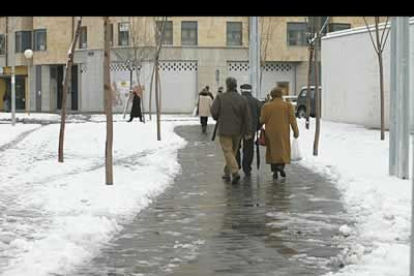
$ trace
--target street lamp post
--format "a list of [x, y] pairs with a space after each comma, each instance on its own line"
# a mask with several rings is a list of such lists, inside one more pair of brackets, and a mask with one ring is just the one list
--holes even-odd
[[28, 60], [29, 60], [28, 73], [28, 91], [29, 91], [27, 100], [28, 104], [28, 114], [30, 117], [31, 101], [31, 66], [30, 62], [33, 56], [33, 51], [30, 49], [26, 49], [24, 53], [25, 58]]

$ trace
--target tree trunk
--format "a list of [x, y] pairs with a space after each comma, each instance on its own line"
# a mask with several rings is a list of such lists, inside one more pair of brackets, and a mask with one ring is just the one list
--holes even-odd
[[106, 185], [113, 185], [113, 158], [112, 154], [113, 142], [113, 128], [112, 105], [112, 96], [110, 84], [110, 47], [109, 24], [109, 17], [104, 17], [104, 60], [103, 65], [104, 77], [103, 75], [104, 83], [105, 104], [106, 120], [106, 136], [105, 157]]
[[314, 156], [318, 156], [318, 149], [320, 133], [320, 103], [319, 82], [319, 72], [318, 55], [319, 43], [320, 39], [318, 34], [316, 41], [315, 46], [314, 52], [315, 50], [315, 103], [315, 112], [316, 120], [315, 137], [314, 141], [313, 154]]
[[159, 76], [158, 59], [157, 57], [155, 64], [155, 96], [156, 104], [157, 122], [157, 140], [160, 141], [161, 139], [160, 117], [160, 107], [159, 100], [160, 102], [159, 95]]
[[152, 74], [151, 77], [150, 89], [149, 102], [149, 117], [151, 121], [152, 119], [152, 93], [153, 89], [152, 91], [154, 79], [155, 66], [156, 67], [154, 63]]
[[309, 129], [309, 125], [310, 109], [310, 90], [312, 66], [313, 56], [314, 49], [313, 45], [310, 45], [309, 48], [309, 55], [308, 74], [307, 86], [306, 103], [306, 124], [305, 122], [306, 129]]
[[[143, 123], [147, 122], [146, 121], [145, 116], [145, 110], [144, 97], [145, 91], [143, 88], [141, 95], [141, 104], [143, 119]], [[139, 71], [137, 66], [136, 73], [136, 77], [138, 85], [139, 86], [141, 87], [140, 78], [140, 69]], [[142, 66], [141, 67], [142, 69]]]
[[384, 106], [384, 102], [385, 98], [384, 94], [384, 90], [383, 63], [382, 53], [381, 52], [378, 56], [379, 65], [380, 81], [380, 103], [381, 123], [381, 132], [380, 137], [381, 135], [381, 140], [385, 140], [385, 125]]
[[79, 18], [76, 30], [76, 34], [70, 46], [68, 54], [68, 58], [66, 64], [65, 77], [64, 75], [63, 85], [62, 98], [61, 115], [60, 130], [59, 137], [58, 158], [58, 162], [64, 163], [64, 154], [63, 150], [64, 144], [65, 122], [66, 118], [66, 111], [67, 93], [69, 82], [71, 78], [70, 77], [71, 68], [73, 63], [73, 56], [77, 41], [80, 35], [80, 31], [81, 27], [82, 17]]

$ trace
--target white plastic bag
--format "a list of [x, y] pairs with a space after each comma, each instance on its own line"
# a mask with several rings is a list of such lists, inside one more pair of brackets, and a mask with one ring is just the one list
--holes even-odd
[[299, 161], [303, 158], [302, 157], [298, 141], [298, 139], [294, 138], [292, 142], [291, 149], [291, 160], [294, 161]]
[[197, 115], [197, 106], [195, 107], [194, 108], [192, 115], [194, 117], [198, 116]]

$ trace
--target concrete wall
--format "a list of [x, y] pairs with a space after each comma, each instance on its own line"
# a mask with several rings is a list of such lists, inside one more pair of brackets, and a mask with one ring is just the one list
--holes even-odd
[[[380, 106], [379, 73], [378, 60], [368, 33], [366, 28], [356, 28], [356, 29], [334, 33], [322, 39], [322, 118], [332, 121], [357, 124], [369, 127], [380, 128]], [[390, 71], [390, 41], [389, 39], [383, 53], [384, 63], [385, 110], [385, 124], [388, 129], [389, 115]], [[410, 45], [414, 44], [414, 21], [411, 21], [410, 30]], [[410, 48], [410, 62], [411, 68], [414, 68], [414, 47]], [[413, 86], [413, 78], [411, 78], [411, 90]]]

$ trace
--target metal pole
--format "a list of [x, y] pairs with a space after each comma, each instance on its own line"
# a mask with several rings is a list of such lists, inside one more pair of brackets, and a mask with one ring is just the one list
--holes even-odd
[[15, 36], [13, 32], [8, 36], [10, 40], [11, 38], [11, 59], [12, 63], [11, 70], [11, 89], [12, 87], [11, 96], [11, 113], [12, 125], [14, 126], [16, 122], [16, 113], [15, 115], [16, 109], [16, 100], [15, 81]]
[[259, 94], [261, 97], [261, 87], [260, 76], [261, 68], [260, 55], [261, 49], [260, 36], [259, 21], [258, 17], [255, 17], [256, 23], [256, 72], [255, 78], [256, 76], [256, 98], [259, 98]]
[[396, 105], [396, 60], [397, 54], [396, 49], [397, 37], [396, 33], [397, 29], [396, 22], [396, 17], [393, 17], [391, 21], [391, 35], [391, 40], [390, 51], [391, 61], [390, 84], [390, 106], [389, 129], [389, 173], [391, 176], [396, 175], [396, 142], [397, 140], [396, 123], [397, 110]]
[[260, 97], [260, 57], [259, 38], [258, 17], [250, 17], [250, 29], [249, 52], [249, 59], [250, 71], [249, 80], [256, 97]]
[[408, 153], [409, 149], [409, 24], [408, 17], [397, 17], [396, 21], [397, 31], [396, 33], [397, 37], [396, 44], [397, 48], [396, 73], [397, 78], [396, 80], [397, 102], [397, 116], [396, 120], [397, 124], [397, 153], [396, 158], [397, 162], [396, 171], [397, 177], [404, 179], [409, 178], [409, 157]]

